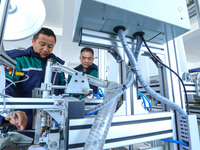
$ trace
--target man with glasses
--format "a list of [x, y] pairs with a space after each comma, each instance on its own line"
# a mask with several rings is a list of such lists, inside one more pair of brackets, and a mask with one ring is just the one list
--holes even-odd
[[[86, 47], [82, 49], [80, 53], [80, 57], [79, 57], [81, 64], [78, 66], [74, 68], [76, 70], [80, 72], [86, 73], [87, 74], [98, 78], [98, 67], [93, 63], [94, 59], [94, 53], [93, 49]], [[96, 86], [90, 85], [90, 88], [93, 89], [93, 93], [95, 93], [95, 95], [98, 91], [98, 88]], [[68, 81], [69, 82], [71, 78], [71, 76], [69, 76]]]

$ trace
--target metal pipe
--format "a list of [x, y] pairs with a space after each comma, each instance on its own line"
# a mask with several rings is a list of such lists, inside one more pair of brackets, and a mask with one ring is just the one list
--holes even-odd
[[67, 86], [56, 85], [52, 85], [52, 88], [55, 89], [65, 89], [66, 87]]
[[[90, 84], [94, 85], [98, 87], [107, 88], [109, 84], [109, 82], [101, 79], [96, 78], [92, 76], [86, 74], [87, 76], [87, 77], [89, 84]], [[56, 71], [61, 71], [66, 73], [70, 75], [74, 75], [76, 73], [81, 73], [77, 71], [64, 66], [58, 65], [53, 65], [50, 67]]]
[[[45, 76], [44, 83], [48, 85], [50, 83], [51, 83], [52, 74], [52, 70], [51, 65], [53, 64], [53, 60], [49, 59], [47, 60], [47, 64], [45, 72]], [[45, 97], [49, 96], [50, 92], [51, 91], [45, 90], [43, 92], [43, 98], [47, 98]]]
[[[1, 16], [0, 21], [0, 49], [3, 42], [3, 39], [5, 27], [7, 18], [7, 16], [9, 8], [10, 0], [2, 0], [1, 2], [0, 9], [1, 7], [0, 12], [1, 15], [0, 18]], [[0, 51], [1, 53], [1, 48]]]

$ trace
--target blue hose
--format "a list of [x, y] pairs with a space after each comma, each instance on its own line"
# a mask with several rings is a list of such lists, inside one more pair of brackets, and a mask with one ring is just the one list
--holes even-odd
[[96, 111], [89, 114], [85, 114], [85, 116], [88, 116], [97, 114], [99, 110]]
[[152, 108], [152, 106], [150, 102], [146, 96], [140, 92], [137, 93], [141, 96], [141, 97], [143, 101], [145, 110], [146, 108], [146, 104], [145, 99], [148, 103], [151, 110]]
[[57, 123], [54, 119], [53, 122], [54, 123], [59, 126], [61, 124]]
[[143, 95], [147, 102], [148, 102], [150, 109], [152, 109], [152, 106], [148, 98], [144, 95]]
[[93, 97], [94, 95], [97, 99], [101, 99], [100, 95], [101, 96], [102, 96], [104, 100], [105, 97], [103, 92], [102, 89], [99, 88], [98, 91], [98, 93], [96, 94], [93, 93]]
[[189, 145], [188, 144], [181, 141], [174, 140], [170, 139], [159, 139], [166, 142], [170, 142], [179, 144], [189, 147]]

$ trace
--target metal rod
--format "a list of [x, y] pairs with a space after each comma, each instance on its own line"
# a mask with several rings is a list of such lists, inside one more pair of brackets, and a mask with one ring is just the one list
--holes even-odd
[[[1, 44], [2, 45], [4, 33], [6, 21], [9, 7], [10, 0], [2, 0], [1, 2], [0, 9], [0, 14], [1, 14], [0, 18], [1, 16], [0, 21], [0, 48], [2, 47]], [[1, 49], [0, 50], [1, 53]]]

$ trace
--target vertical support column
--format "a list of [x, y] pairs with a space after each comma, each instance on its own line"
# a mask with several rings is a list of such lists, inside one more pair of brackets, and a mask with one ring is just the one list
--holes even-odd
[[[11, 68], [15, 68], [15, 61], [13, 60], [5, 54], [5, 51], [3, 46], [3, 42], [4, 32], [6, 24], [7, 16], [9, 8], [10, 0], [1, 0], [0, 9], [0, 65], [4, 64], [2, 65], [7, 66]], [[14, 74], [14, 71], [13, 72]]]
[[[45, 74], [45, 77], [44, 82], [47, 86], [51, 83], [52, 73], [51, 65], [53, 64], [53, 60], [49, 59], [48, 58], [47, 63]], [[50, 93], [50, 91], [46, 89], [43, 91], [43, 98], [46, 98]]]
[[199, 4], [199, 0], [194, 0], [195, 8], [198, 22], [198, 23], [200, 29], [200, 13]]
[[[184, 69], [180, 67], [180, 65], [183, 60], [184, 63], [184, 59], [180, 58], [180, 53], [185, 53], [180, 41], [178, 41], [183, 39], [179, 37], [177, 38], [175, 38], [169, 41], [166, 40], [165, 48], [166, 56], [166, 60], [165, 64], [175, 72], [181, 77], [182, 75], [182, 69]], [[184, 109], [185, 109], [185, 97], [181, 82], [180, 81], [176, 75], [167, 69], [166, 72], [166, 79], [164, 80], [168, 81], [167, 84], [168, 89], [165, 89], [166, 97], [168, 94], [168, 98], [177, 104]], [[177, 131], [178, 130], [177, 125], [177, 121], [175, 114], [174, 114], [172, 119], [173, 121], [173, 139], [177, 140], [176, 139], [178, 138]], [[165, 144], [169, 144], [169, 148], [175, 150], [179, 149], [178, 148], [178, 146], [174, 144], [168, 143]], [[171, 31], [173, 36], [173, 28]], [[168, 36], [166, 35], [165, 35], [166, 37]]]
[[[106, 51], [104, 50], [99, 49], [98, 54], [98, 78], [105, 80], [106, 80]], [[102, 90], [104, 92], [105, 92], [103, 88]]]
[[[10, 0], [1, 0], [0, 11], [0, 16], [1, 14], [0, 19], [0, 48], [3, 46], [1, 46], [3, 42], [4, 31], [6, 23], [7, 16], [9, 7]], [[1, 48], [0, 51], [1, 53]]]
[[[179, 40], [183, 40], [179, 38], [177, 38], [172, 40], [167, 43], [167, 50], [169, 63], [169, 67], [173, 70], [181, 77], [182, 77], [182, 72], [180, 64], [181, 64], [181, 61], [183, 61], [182, 64], [184, 62], [184, 58], [183, 60], [179, 58], [179, 53], [184, 53], [184, 49], [178, 50], [178, 44], [180, 44]], [[185, 109], [185, 101], [184, 94], [181, 82], [179, 80], [176, 75], [171, 72], [170, 71], [170, 76], [171, 80], [167, 80], [172, 82], [168, 82], [172, 85], [168, 87], [171, 87], [172, 94], [170, 99], [174, 99], [172, 100], [179, 105], [184, 109]]]
[[[45, 131], [46, 129], [47, 119], [47, 115], [45, 111], [41, 110], [37, 110], [36, 119], [36, 125], [35, 132], [34, 143], [36, 144], [38, 141], [39, 143], [40, 133]], [[50, 84], [51, 83], [52, 73], [51, 65], [53, 64], [53, 60], [49, 59], [48, 58], [47, 63], [45, 74], [44, 85], [45, 83], [46, 87], [43, 92], [42, 95], [43, 98], [46, 98], [50, 93], [50, 92], [47, 87], [49, 83]]]
[[[134, 115], [135, 111], [134, 113], [134, 105], [138, 104], [137, 103], [137, 94], [138, 96], [137, 91], [138, 93], [137, 88], [137, 83], [135, 82], [134, 81], [133, 86], [132, 84], [128, 90], [127, 88], [127, 90], [123, 95], [123, 99], [127, 101], [125, 101], [126, 103], [126, 115]], [[123, 78], [123, 83], [125, 83], [128, 77], [128, 72], [130, 71], [127, 69], [132, 69], [128, 67], [130, 66], [129, 64], [129, 60], [125, 53], [124, 55], [124, 60], [122, 66], [122, 73], [121, 71]], [[134, 50], [134, 46], [133, 45], [129, 45], [129, 46], [132, 51]], [[137, 41], [132, 41], [135, 42]]]
[[[0, 65], [0, 93], [4, 94], [5, 93], [5, 89], [4, 91], [5, 87], [5, 71], [4, 66]], [[1, 97], [1, 96], [0, 95], [0, 97]]]
[[105, 80], [106, 78], [106, 51], [104, 50], [99, 49], [98, 54], [98, 78]]

